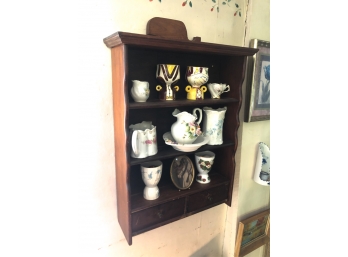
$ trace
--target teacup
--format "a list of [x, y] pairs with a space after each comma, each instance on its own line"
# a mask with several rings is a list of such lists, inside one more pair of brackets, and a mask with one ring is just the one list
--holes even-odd
[[211, 98], [216, 99], [220, 99], [220, 96], [222, 93], [230, 91], [230, 89], [229, 85], [216, 83], [209, 83], [208, 86], [209, 91], [211, 94]]
[[131, 156], [134, 158], [145, 158], [149, 156], [155, 155], [158, 151], [157, 144], [156, 130], [156, 126], [152, 125], [152, 121], [144, 121], [141, 123], [136, 124], [128, 126], [131, 130], [132, 135], [131, 138], [131, 149], [132, 147]]

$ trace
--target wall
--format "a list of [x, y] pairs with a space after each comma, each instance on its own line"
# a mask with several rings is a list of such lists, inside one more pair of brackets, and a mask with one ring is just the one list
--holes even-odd
[[[269, 208], [270, 206], [270, 187], [259, 185], [252, 180], [255, 167], [258, 145], [259, 142], [265, 142], [271, 149], [270, 140], [270, 120], [266, 121], [250, 122], [251, 123], [244, 122], [241, 124], [240, 135], [241, 141], [240, 156], [240, 169], [239, 180], [235, 181], [236, 185], [238, 185], [238, 213], [237, 222]], [[261, 40], [270, 41], [270, 0], [252, 0], [249, 6], [247, 19], [249, 24], [246, 31], [245, 46], [248, 46], [250, 39], [257, 38]], [[263, 255], [264, 247], [261, 247], [245, 256], [248, 257], [262, 257]], [[244, 101], [240, 115], [240, 119], [243, 120], [244, 115], [245, 101]], [[243, 87], [243, 94], [245, 96], [246, 80]], [[237, 224], [233, 223], [233, 224], [237, 230]], [[235, 239], [235, 234], [232, 235]]]
[[[182, 6], [182, 1], [114, 1], [81, 0], [72, 2], [65, 0], [54, 3], [41, 0], [8, 2], [0, 10], [3, 37], [1, 50], [1, 116], [4, 125], [1, 129], [1, 170], [5, 175], [1, 186], [3, 214], [1, 220], [2, 246], [3, 256], [20, 256], [31, 252], [38, 256], [214, 256], [221, 256], [226, 245], [225, 232], [232, 229], [229, 223], [225, 228], [229, 208], [222, 205], [135, 237], [133, 241], [133, 246], [129, 247], [118, 224], [117, 217], [113, 139], [110, 49], [103, 44], [103, 38], [117, 31], [124, 31], [144, 34], [147, 20], [157, 16], [181, 20], [186, 24], [189, 38], [200, 36], [204, 42], [238, 45], [243, 45], [246, 5], [244, 1], [239, 3], [242, 17], [233, 14], [238, 10], [232, 1], [227, 5], [220, 4], [220, 12], [216, 11], [217, 6], [210, 12], [214, 2], [193, 0], [193, 6]], [[259, 140], [261, 135], [256, 135], [251, 143]], [[253, 126], [251, 133], [258, 130]]]

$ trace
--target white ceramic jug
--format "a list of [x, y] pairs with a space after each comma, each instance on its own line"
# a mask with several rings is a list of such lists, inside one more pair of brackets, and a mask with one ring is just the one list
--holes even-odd
[[[192, 114], [189, 113], [185, 111], [181, 113], [178, 109], [174, 109], [173, 116], [177, 118], [176, 122], [172, 124], [171, 129], [171, 134], [177, 143], [182, 144], [191, 144], [196, 140], [198, 136], [202, 134], [201, 130], [199, 125], [202, 119], [202, 110], [198, 108], [195, 108]], [[198, 121], [196, 123], [197, 116], [196, 114], [197, 110], [200, 114], [200, 116]]]
[[204, 130], [205, 137], [209, 137], [208, 145], [221, 145], [223, 142], [223, 137], [222, 139], [223, 133], [223, 124], [227, 107], [219, 108], [215, 110], [209, 107], [204, 107], [203, 109], [204, 113], [203, 132]]
[[132, 135], [131, 138], [131, 148], [132, 146], [131, 156], [134, 158], [145, 158], [152, 155], [155, 155], [158, 151], [157, 145], [156, 128], [152, 123], [151, 121], [142, 121], [144, 122], [128, 126], [131, 130]]
[[131, 90], [131, 95], [135, 102], [146, 102], [146, 101], [149, 97], [150, 90], [149, 89], [149, 83], [146, 81], [132, 80], [133, 84]]

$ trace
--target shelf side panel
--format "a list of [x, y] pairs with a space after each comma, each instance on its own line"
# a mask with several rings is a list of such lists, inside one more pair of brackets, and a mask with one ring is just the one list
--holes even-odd
[[132, 245], [132, 237], [130, 219], [130, 196], [129, 187], [130, 189], [128, 170], [129, 169], [127, 153], [129, 152], [127, 148], [127, 134], [126, 123], [128, 119], [128, 114], [127, 105], [128, 99], [126, 95], [127, 90], [125, 81], [127, 75], [126, 50], [126, 46], [120, 45], [111, 49], [112, 61], [112, 82], [113, 104], [114, 130], [115, 159], [116, 165], [116, 180], [117, 202], [117, 208], [118, 220], [122, 230], [129, 245]]
[[232, 202], [232, 197], [233, 185], [235, 170], [236, 165], [235, 156], [238, 146], [238, 129], [240, 125], [239, 113], [242, 105], [242, 87], [245, 75], [246, 62], [247, 58], [246, 56], [238, 56], [240, 57], [228, 58], [225, 64], [221, 68], [221, 75], [224, 81], [231, 85], [231, 91], [229, 92], [230, 96], [238, 100], [236, 103], [229, 105], [226, 114], [224, 127], [229, 128], [223, 131], [223, 138], [230, 138], [235, 142], [233, 149], [231, 149], [232, 153], [226, 155], [226, 158], [230, 158], [225, 162], [230, 164], [228, 168], [232, 170], [232, 172], [226, 171], [225, 175], [229, 177], [231, 180], [229, 191], [229, 197], [227, 203], [230, 207]]

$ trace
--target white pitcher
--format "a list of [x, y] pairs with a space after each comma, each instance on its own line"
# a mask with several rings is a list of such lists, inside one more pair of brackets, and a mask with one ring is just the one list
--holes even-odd
[[131, 138], [131, 149], [132, 147], [131, 156], [134, 158], [145, 158], [149, 156], [154, 155], [158, 152], [157, 143], [156, 128], [152, 123], [151, 121], [142, 121], [144, 122], [128, 126], [131, 130], [132, 135]]
[[131, 95], [135, 102], [146, 102], [146, 101], [149, 97], [150, 90], [149, 89], [149, 83], [146, 81], [132, 80], [133, 84], [131, 90]]
[[[202, 119], [202, 110], [198, 108], [195, 108], [192, 114], [189, 113], [185, 111], [181, 112], [177, 109], [176, 108], [172, 114], [172, 115], [177, 118], [176, 122], [172, 124], [171, 129], [171, 134], [177, 143], [182, 144], [192, 144], [202, 133], [199, 125]], [[196, 114], [197, 110], [200, 115], [198, 121], [195, 120], [198, 118]]]
[[219, 108], [215, 110], [210, 107], [204, 107], [203, 110], [204, 112], [203, 129], [205, 136], [209, 138], [208, 145], [221, 145], [223, 142], [223, 124], [227, 107]]

